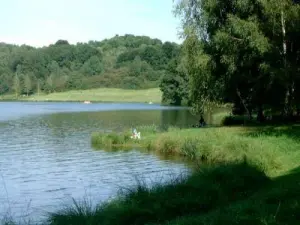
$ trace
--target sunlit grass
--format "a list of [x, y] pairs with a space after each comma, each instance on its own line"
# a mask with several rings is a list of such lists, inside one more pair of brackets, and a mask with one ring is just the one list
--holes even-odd
[[145, 224], [155, 224], [159, 222], [165, 222], [181, 216], [205, 214], [215, 209], [246, 198], [250, 196], [262, 187], [271, 182], [262, 171], [245, 163], [219, 166], [215, 168], [209, 168], [195, 171], [191, 176], [185, 177], [179, 177], [170, 181], [171, 182], [161, 185], [157, 185], [151, 188], [141, 185], [123, 192], [119, 197], [108, 203], [100, 205], [86, 213], [85, 210], [74, 210], [74, 206], [68, 210], [64, 210], [50, 216], [49, 220], [51, 225], [63, 225], [103, 224], [107, 225], [128, 224], [142, 225]]
[[[156, 103], [160, 103], [161, 101], [162, 94], [159, 88], [154, 88], [142, 90], [133, 90], [113, 88], [97, 88], [99, 89], [79, 90], [75, 90], [63, 92], [59, 92], [48, 94], [42, 93], [38, 95], [37, 94], [28, 97], [24, 96], [24, 97], [20, 96], [17, 100], [30, 101], [76, 101], [107, 102], [127, 102], [150, 103], [148, 102]], [[0, 100], [16, 100], [15, 95], [3, 95], [5, 96], [0, 96]]]
[[237, 127], [225, 127], [182, 129], [174, 127], [164, 129], [155, 125], [135, 127], [141, 134], [142, 140], [134, 140], [130, 138], [131, 130], [107, 133], [97, 132], [92, 134], [92, 143], [101, 149], [105, 148], [130, 149], [137, 147], [142, 150], [169, 155], [176, 155], [193, 160], [198, 166], [190, 175], [174, 178], [169, 182], [149, 187], [142, 183], [134, 188], [126, 189], [111, 201], [102, 203], [95, 207], [74, 200], [72, 205], [49, 215], [47, 225], [115, 225], [120, 224], [151, 225], [183, 225], [187, 224], [214, 225], [232, 224], [259, 225], [296, 225], [300, 221], [300, 127], [296, 125], [291, 126]]
[[[81, 224], [143, 224], [180, 225], [191, 224], [212, 225], [235, 224], [267, 225], [298, 224], [300, 207], [300, 150], [300, 131], [298, 126], [281, 126], [279, 127], [258, 127], [246, 128], [246, 127], [194, 129], [181, 130], [177, 129], [166, 131], [156, 130], [150, 133], [147, 138], [140, 140], [139, 144], [153, 151], [157, 151], [167, 154], [177, 154], [206, 163], [199, 166], [201, 167], [188, 177], [175, 180], [163, 185], [158, 185], [153, 188], [141, 186], [122, 195], [110, 203], [101, 205], [95, 209], [93, 218], [84, 216], [80, 218]], [[76, 215], [68, 214], [57, 214], [52, 220], [52, 224], [79, 224]]]
[[131, 149], [134, 147], [142, 147], [141, 142], [141, 140], [145, 143], [145, 139], [149, 140], [149, 137], [151, 137], [156, 134], [162, 132], [162, 129], [155, 125], [145, 125], [141, 126], [136, 126], [137, 131], [141, 133], [141, 139], [142, 140], [131, 139], [132, 133], [132, 129], [130, 129], [120, 132], [96, 132], [92, 133], [91, 142], [93, 147], [97, 148], [98, 149], [104, 149], [102, 148], [109, 149]]
[[81, 211], [71, 206], [68, 210], [63, 210], [55, 214], [50, 215], [49, 219], [50, 225], [80, 225], [84, 224], [95, 225], [101, 224], [110, 225], [124, 224], [149, 225], [185, 225], [189, 224], [212, 225], [234, 224], [253, 225], [295, 225], [299, 223], [300, 199], [300, 169], [292, 171], [292, 169], [289, 174], [273, 179], [268, 178], [264, 172], [259, 168], [250, 165], [246, 161], [241, 163], [228, 163], [210, 167], [203, 166], [188, 177], [180, 177], [162, 185], [157, 185], [151, 188], [141, 185], [133, 189], [128, 190], [112, 201], [108, 202], [86, 212], [84, 204]]
[[300, 143], [294, 138], [300, 133], [298, 128], [280, 127], [270, 129], [266, 128], [261, 128], [223, 127], [218, 128], [186, 129], [171, 129], [167, 131], [153, 130], [155, 132], [148, 132], [141, 130], [141, 140], [134, 140], [130, 138], [130, 132], [112, 133], [103, 133], [99, 132], [93, 133], [92, 138], [93, 146], [104, 149], [116, 146], [122, 149], [122, 145], [129, 147], [132, 145], [134, 147], [138, 146], [146, 150], [164, 154], [170, 154], [179, 155], [203, 163], [214, 164], [226, 162], [242, 162], [246, 157], [248, 161], [264, 170], [269, 176], [274, 176], [289, 170], [299, 165], [300, 155]]

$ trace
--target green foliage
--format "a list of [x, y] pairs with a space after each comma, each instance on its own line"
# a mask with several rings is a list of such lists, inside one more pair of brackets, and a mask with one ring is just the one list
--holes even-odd
[[67, 225], [98, 224], [112, 225], [123, 224], [135, 224], [137, 225], [163, 223], [181, 216], [202, 215], [210, 211], [237, 201], [242, 200], [250, 196], [259, 189], [271, 182], [263, 172], [252, 166], [245, 164], [234, 164], [232, 165], [226, 165], [202, 170], [198, 170], [188, 177], [181, 177], [174, 179], [169, 183], [164, 185], [157, 185], [152, 188], [148, 188], [144, 185], [140, 185], [135, 188], [120, 192], [120, 197], [108, 203], [98, 206], [95, 210], [91, 210], [87, 213], [83, 213], [79, 210], [67, 209], [49, 216], [49, 223], [52, 225], [58, 225], [63, 224]]
[[273, 225], [291, 225], [298, 224], [299, 216], [298, 212], [300, 211], [299, 204], [300, 199], [299, 190], [299, 183], [294, 181], [299, 180], [299, 171], [288, 175], [283, 176], [272, 181], [270, 184], [263, 188], [257, 190], [255, 194], [249, 198], [212, 211], [204, 215], [192, 216], [185, 216], [166, 223], [160, 223], [158, 224], [173, 225], [183, 225], [190, 224], [205, 225], [209, 224], [213, 225], [232, 224], [243, 224], [260, 225], [264, 224]]
[[300, 5], [295, 3], [291, 0], [239, 0], [235, 1], [227, 0], [216, 0], [188, 1], [182, 0], [177, 2], [175, 13], [182, 18], [182, 34], [185, 40], [183, 45], [184, 53], [188, 59], [186, 63], [190, 82], [190, 99], [196, 112], [201, 113], [213, 102], [226, 102], [233, 103], [241, 109], [239, 114], [247, 113], [250, 118], [253, 112], [257, 112], [257, 120], [264, 121], [264, 112], [267, 108], [278, 112], [287, 117], [293, 116], [299, 108], [300, 79], [299, 81], [300, 49], [299, 41], [300, 33]]
[[103, 68], [102, 64], [100, 60], [97, 56], [93, 56], [90, 58], [83, 64], [82, 69], [83, 74], [89, 76], [100, 75], [102, 73], [103, 69]]
[[[212, 224], [217, 225], [226, 224], [270, 224], [279, 225], [284, 224], [293, 225], [298, 223], [298, 217], [300, 197], [299, 191], [299, 165], [299, 126], [264, 127], [251, 127], [194, 129], [157, 133], [146, 141], [149, 145], [151, 150], [170, 154], [179, 153], [193, 160], [201, 160], [201, 172], [197, 171], [186, 179], [174, 180], [170, 184], [158, 185], [151, 189], [141, 185], [137, 189], [126, 192], [112, 202], [100, 206], [96, 211], [94, 218], [85, 217], [89, 224], [96, 224], [100, 221], [104, 224], [159, 224], [172, 225], [195, 224]], [[74, 218], [70, 224], [76, 224], [74, 215], [60, 213], [52, 218], [59, 224], [67, 224], [66, 219]], [[203, 161], [217, 166], [207, 169]], [[266, 177], [265, 173], [273, 178]]]
[[[144, 145], [145, 144], [151, 135], [161, 132], [161, 129], [155, 125], [151, 125], [147, 126], [140, 126], [136, 127], [137, 131], [141, 133], [141, 138], [140, 140], [131, 138], [132, 134], [132, 130], [128, 130], [121, 132], [117, 132], [119, 133], [113, 132], [108, 133], [106, 132], [94, 132], [91, 137], [91, 143], [93, 147], [98, 148], [110, 149], [113, 148], [120, 148], [138, 146], [139, 148], [142, 144]], [[145, 143], [141, 143], [141, 139], [145, 141], [146, 141]]]
[[[282, 127], [253, 127], [244, 128], [238, 127], [204, 128], [188, 129], [186, 130], [172, 129], [168, 131], [163, 131], [159, 129], [149, 132], [145, 129], [138, 129], [141, 133], [141, 139], [136, 141], [129, 138], [125, 140], [124, 136], [129, 132], [108, 134], [102, 133], [96, 133], [92, 135], [92, 142], [96, 148], [109, 149], [112, 147], [140, 147], [159, 154], [166, 154], [184, 157], [188, 159], [201, 163], [218, 164], [218, 163], [243, 162], [246, 156], [248, 162], [264, 170], [268, 175], [273, 176], [286, 171], [296, 165], [300, 156], [297, 149], [300, 147], [298, 135], [300, 130], [298, 126]], [[241, 119], [233, 119], [225, 121], [231, 125], [245, 123], [245, 117]], [[289, 151], [289, 155], [284, 153]]]
[[189, 91], [188, 92], [189, 86], [188, 71], [186, 67], [185, 66], [184, 59], [177, 51], [177, 56], [176, 54], [174, 58], [170, 60], [167, 66], [165, 75], [161, 78], [160, 88], [163, 94], [162, 101], [163, 104], [172, 105], [188, 105], [190, 104]]
[[67, 40], [59, 40], [54, 44], [41, 48], [36, 48], [24, 45], [20, 46], [0, 43], [0, 94], [7, 94], [14, 93], [16, 97], [22, 94], [30, 95], [34, 94], [38, 91], [47, 93], [60, 92], [68, 90], [107, 87], [134, 89], [141, 89], [158, 87], [162, 76], [166, 73], [165, 71], [169, 60], [172, 60], [176, 55], [179, 48], [178, 44], [168, 42], [164, 43], [157, 39], [152, 39], [145, 36], [123, 35], [125, 36], [118, 36], [98, 42], [92, 41], [85, 43], [69, 44]]
[[28, 97], [28, 95], [32, 90], [32, 82], [31, 77], [27, 74], [24, 79], [24, 91], [25, 91], [27, 95]]
[[248, 119], [244, 116], [227, 116], [222, 119], [221, 124], [225, 126], [237, 125], [241, 125], [245, 124]]
[[[94, 207], [86, 200], [80, 202], [73, 200], [73, 205], [49, 214], [44, 224], [55, 225], [80, 225], [84, 224], [89, 225], [104, 224], [108, 225], [125, 224], [179, 225], [188, 224], [211, 224], [215, 225], [232, 224], [248, 224], [255, 225], [268, 224], [281, 225], [285, 224], [290, 225], [298, 224], [299, 218], [299, 204], [300, 200], [299, 191], [299, 145], [299, 126], [236, 128], [218, 128], [175, 130], [161, 133], [156, 126], [146, 126], [137, 128], [153, 135], [149, 141], [153, 143], [163, 142], [160, 146], [167, 145], [170, 153], [175, 146], [194, 160], [198, 160], [201, 153], [203, 159], [212, 159], [210, 164], [201, 163], [188, 175], [180, 175], [163, 184], [155, 184], [150, 187], [139, 180], [137, 186], [133, 188], [123, 188], [115, 198]], [[7, 222], [7, 224], [32, 224], [30, 223], [17, 223]]]
[[18, 97], [20, 95], [21, 91], [21, 87], [19, 75], [16, 73], [13, 79], [13, 85], [12, 87], [15, 93], [16, 97]]
[[127, 144], [129, 144], [127, 143], [132, 140], [130, 138], [130, 133], [123, 133], [119, 134], [115, 133], [102, 133], [96, 132], [98, 133], [93, 133], [92, 136], [91, 141], [93, 146], [98, 148], [105, 147], [112, 148], [110, 147], [121, 146]]

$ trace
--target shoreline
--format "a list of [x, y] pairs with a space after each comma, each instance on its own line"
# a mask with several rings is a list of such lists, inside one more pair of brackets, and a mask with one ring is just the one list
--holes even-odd
[[21, 96], [17, 98], [12, 94], [8, 95], [0, 95], [0, 102], [9, 101], [30, 102], [28, 101], [37, 102], [81, 102], [88, 101], [98, 103], [102, 102], [113, 103], [117, 102], [120, 103], [142, 103], [157, 104], [161, 104], [162, 92], [157, 88], [146, 89], [136, 90], [125, 89], [113, 88], [96, 88], [98, 89], [78, 90], [72, 90], [64, 92], [58, 92], [47, 94], [42, 93], [39, 95], [36, 94], [28, 96]]
[[[125, 131], [117, 133], [96, 132], [92, 133], [91, 139], [91, 143], [94, 148], [109, 150], [123, 147], [127, 149], [134, 148], [144, 149], [145, 151], [179, 156], [201, 163], [207, 163], [212, 165], [222, 163], [243, 162], [245, 157], [252, 163], [260, 167], [274, 176], [283, 172], [284, 168], [277, 165], [282, 164], [279, 159], [283, 153], [280, 148], [283, 142], [290, 139], [285, 139], [285, 135], [296, 135], [300, 134], [300, 126], [269, 126], [214, 126], [202, 128], [185, 128], [183, 129], [171, 127], [168, 131], [159, 131], [158, 128], [148, 127], [137, 127], [137, 131], [141, 133], [141, 140], [132, 140], [130, 131]], [[292, 148], [296, 146], [300, 147], [300, 138], [299, 143], [293, 142]], [[277, 135], [282, 136], [282, 140], [278, 139]], [[271, 132], [270, 138], [267, 134]], [[288, 166], [285, 170], [291, 169]], [[264, 157], [269, 157], [264, 161]], [[267, 165], [272, 163], [276, 165]], [[275, 148], [277, 152], [274, 153]], [[265, 167], [270, 166], [270, 168]]]
[[[4, 99], [6, 100], [0, 99], [0, 102], [45, 102], [62, 103], [80, 103], [85, 104], [102, 103], [113, 103], [134, 104], [132, 103], [140, 104], [158, 105], [165, 106], [158, 102], [153, 102], [150, 104], [148, 103], [150, 102], [141, 102], [131, 101], [133, 102], [127, 101], [129, 102], [125, 101], [92, 101], [89, 103], [84, 103], [84, 101], [78, 100], [33, 100], [11, 99]], [[179, 106], [175, 106], [173, 107], [177, 107]]]
[[141, 185], [122, 193], [119, 197], [92, 210], [86, 215], [82, 214], [71, 208], [57, 213], [50, 218], [51, 224], [97, 224], [101, 223], [110, 225], [121, 224], [131, 224], [176, 225], [197, 224], [202, 225], [244, 224], [261, 225], [263, 220], [267, 224], [297, 224], [300, 205], [295, 205], [300, 199], [299, 189], [300, 183], [294, 182], [300, 178], [300, 152], [299, 127], [279, 126], [251, 127], [243, 127], [239, 126], [202, 129], [179, 129], [173, 128], [167, 131], [158, 131], [152, 128], [136, 128], [148, 138], [135, 141], [129, 138], [130, 130], [122, 133], [93, 133], [94, 137], [108, 152], [110, 147], [138, 143], [147, 151], [169, 155], [179, 155], [199, 163], [192, 174], [184, 178], [178, 178], [168, 183], [158, 184], [152, 189]]
[[[105, 133], [99, 132], [93, 133], [92, 142], [94, 137], [101, 151], [111, 151], [110, 147], [118, 147], [118, 151], [125, 151], [126, 144], [131, 144], [127, 150], [131, 151], [133, 144], [141, 146], [138, 150], [151, 152], [163, 155], [179, 155], [184, 158], [192, 160], [195, 164], [194, 172], [186, 177], [177, 177], [166, 183], [157, 184], [152, 188], [144, 186], [142, 181], [134, 188], [124, 190], [117, 196], [108, 202], [101, 203], [95, 208], [74, 200], [74, 204], [48, 215], [46, 225], [60, 225], [105, 224], [109, 225], [122, 224], [133, 224], [142, 225], [146, 224], [161, 225], [211, 224], [215, 225], [232, 224], [245, 224], [260, 225], [263, 219], [268, 224], [297, 224], [297, 213], [300, 209], [300, 205], [295, 206], [294, 202], [300, 202], [300, 183], [295, 181], [300, 179], [300, 151], [299, 126], [275, 126], [253, 127], [240, 126], [232, 127], [216, 127], [203, 129], [199, 128], [181, 129], [173, 127], [166, 131], [162, 131], [153, 126], [137, 127], [137, 131], [141, 133], [141, 140], [130, 140], [130, 130], [119, 133]], [[278, 223], [272, 223], [273, 219], [275, 212]], [[291, 223], [284, 223], [288, 217]]]

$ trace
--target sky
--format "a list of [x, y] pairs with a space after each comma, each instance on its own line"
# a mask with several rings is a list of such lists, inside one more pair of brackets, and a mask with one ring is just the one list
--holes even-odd
[[18, 45], [25, 44], [37, 47], [46, 46], [55, 42], [59, 39], [67, 40], [73, 44], [80, 42], [87, 42], [90, 40], [96, 40], [100, 41], [106, 38], [110, 38], [116, 35], [132, 34], [137, 35], [145, 35], [154, 38], [158, 38], [164, 41], [172, 41], [182, 43], [178, 36], [179, 20], [173, 14], [173, 0], [6, 0], [1, 3], [0, 12], [0, 19], [1, 23], [0, 30], [0, 42], [4, 42]]

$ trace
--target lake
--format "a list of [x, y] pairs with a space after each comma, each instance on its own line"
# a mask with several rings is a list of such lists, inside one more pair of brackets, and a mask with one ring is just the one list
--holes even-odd
[[174, 126], [186, 127], [196, 123], [197, 119], [186, 108], [164, 107], [158, 105], [140, 104], [99, 103], [89, 104], [76, 103], [0, 102], [0, 199], [1, 203], [0, 210], [0, 217], [10, 214], [15, 218], [22, 217], [37, 218], [41, 219], [45, 213], [55, 211], [72, 202], [72, 198], [79, 200], [87, 199], [96, 204], [114, 197], [122, 187], [129, 187], [136, 184], [138, 178], [150, 185], [159, 182], [164, 182], [190, 170], [189, 166], [182, 161], [168, 159], [134, 150], [128, 151], [109, 152], [101, 150], [94, 150], [90, 144], [90, 136], [93, 131], [131, 128], [135, 126], [156, 124], [162, 126], [176, 125]]

